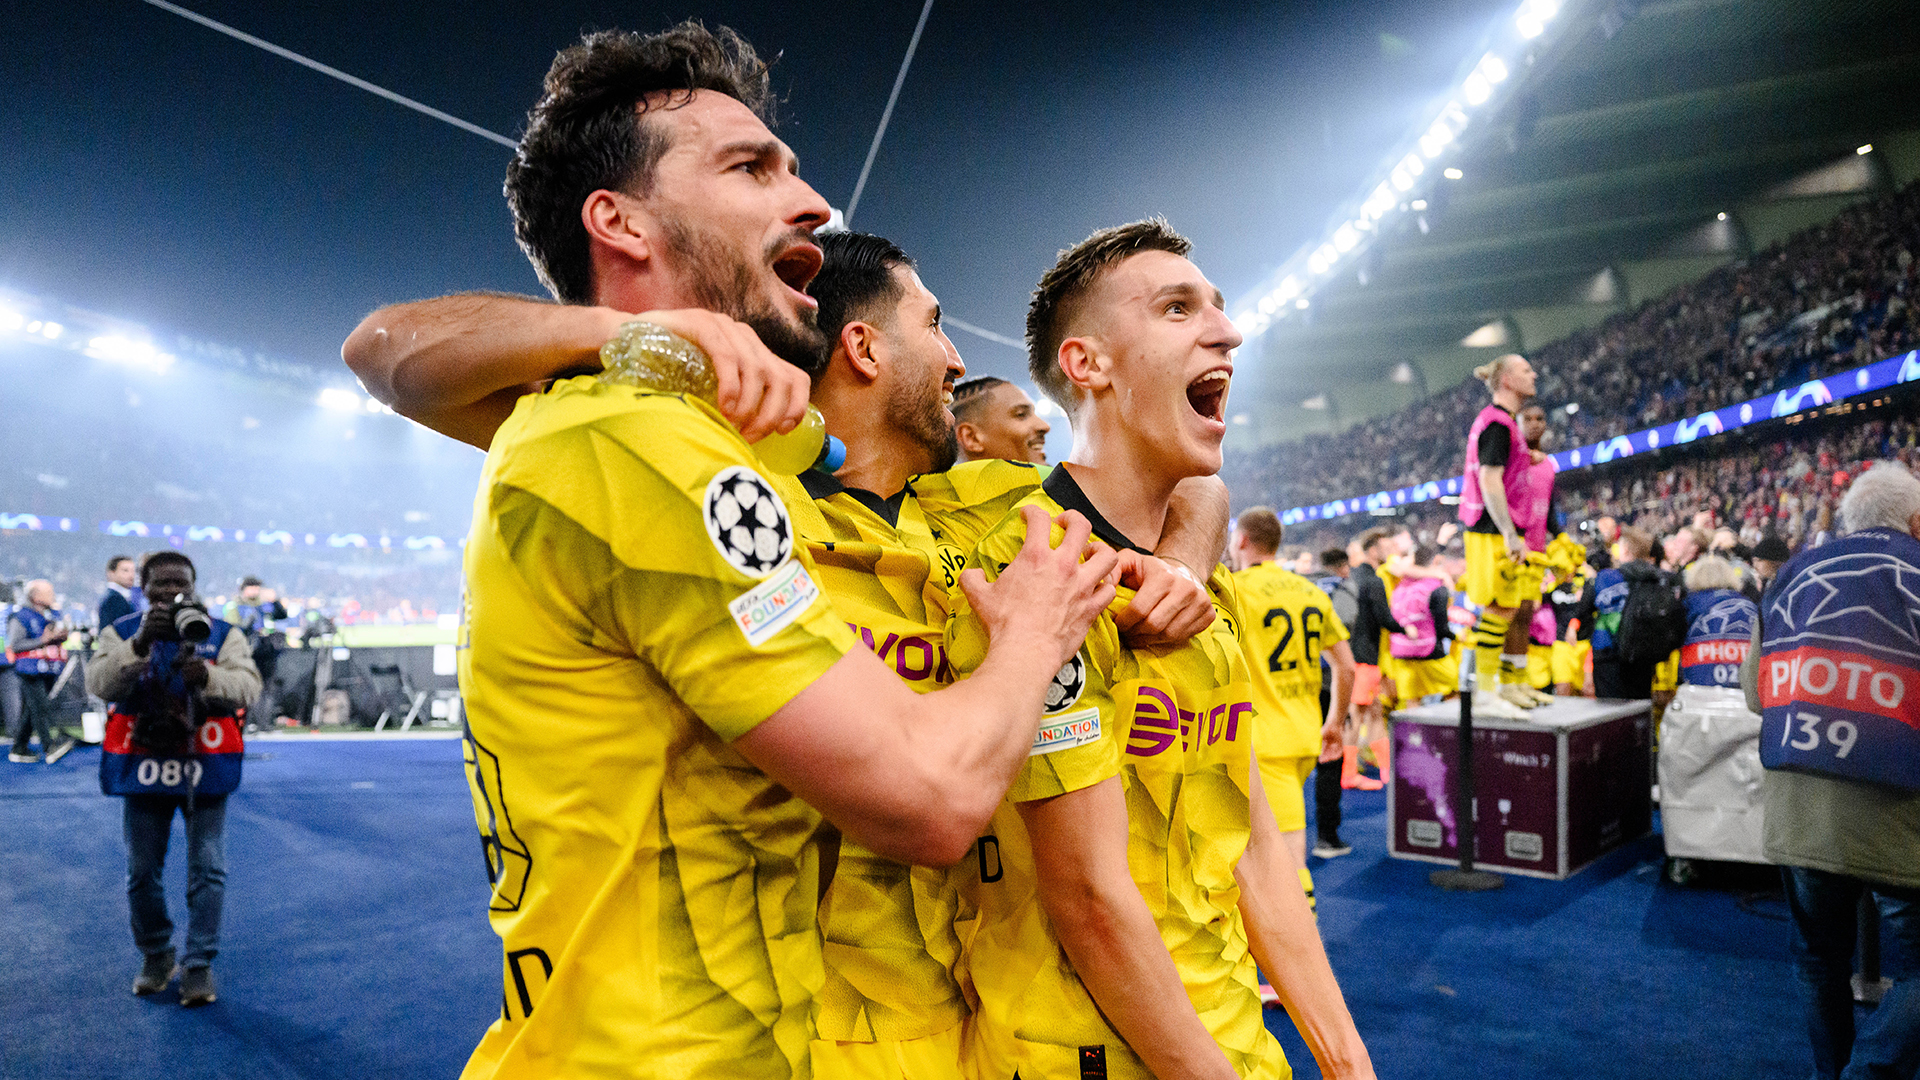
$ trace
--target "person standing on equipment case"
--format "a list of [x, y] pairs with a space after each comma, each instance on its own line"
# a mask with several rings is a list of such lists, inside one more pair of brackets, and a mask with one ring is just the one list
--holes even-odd
[[1515, 618], [1522, 604], [1539, 599], [1539, 579], [1526, 568], [1528, 546], [1524, 531], [1535, 510], [1529, 468], [1539, 453], [1528, 448], [1516, 415], [1535, 392], [1535, 373], [1529, 361], [1517, 354], [1506, 354], [1473, 372], [1488, 387], [1493, 399], [1477, 416], [1468, 433], [1459, 516], [1466, 529], [1466, 593], [1483, 611], [1473, 631], [1478, 683], [1473, 707], [1483, 716], [1525, 720], [1534, 699], [1519, 688], [1525, 683], [1526, 650], [1524, 636], [1517, 651], [1509, 646], [1509, 629], [1527, 625]]
[[[980, 911], [966, 965], [980, 1002], [969, 1035], [971, 1068], [980, 1076], [1075, 1080], [1089, 1076], [1280, 1077], [1287, 1068], [1278, 1043], [1264, 1027], [1256, 974], [1266, 973], [1328, 1076], [1372, 1076], [1254, 765], [1252, 703], [1231, 577], [1216, 565], [1207, 581], [1220, 615], [1206, 632], [1177, 648], [1138, 650], [1126, 646], [1110, 616], [1098, 620], [1082, 650], [1056, 676], [1032, 750], [976, 852], [963, 892]], [[1064, 253], [1037, 286], [1028, 316], [1029, 371], [1074, 424], [1073, 455], [975, 548], [968, 565], [992, 576], [1031, 536], [1035, 521], [1075, 506], [1115, 548], [1146, 552], [1160, 540], [1172, 491], [1182, 479], [1218, 472], [1232, 350], [1241, 342], [1217, 291], [1185, 256], [1190, 244], [1159, 219], [1099, 231]], [[982, 624], [968, 601], [957, 600], [948, 641], [957, 670], [981, 663]]]
[[[557, 57], [508, 174], [507, 189], [521, 243], [565, 308], [479, 319], [498, 348], [523, 347], [561, 372], [577, 364], [581, 305], [593, 305], [592, 350], [633, 315], [692, 340], [715, 360], [721, 409], [693, 397], [574, 377], [521, 400], [522, 390], [437, 401], [422, 409], [488, 450], [468, 548], [460, 678], [468, 709], [467, 770], [493, 885], [489, 916], [503, 943], [503, 1008], [465, 1068], [466, 1078], [574, 1075], [611, 1069], [634, 1075], [787, 1077], [809, 1071], [813, 1000], [824, 980], [816, 915], [828, 821], [872, 850], [906, 862], [946, 864], [964, 855], [1027, 751], [1048, 684], [1111, 596], [1116, 554], [1089, 544], [1085, 519], [1062, 516], [1063, 545], [1049, 550], [1044, 515], [998, 586], [960, 579], [992, 621], [990, 677], [920, 696], [857, 642], [818, 586], [819, 574], [748, 440], [796, 421], [825, 348], [805, 286], [821, 265], [812, 234], [830, 212], [764, 122], [768, 69], [738, 35], [686, 23], [658, 35], [596, 32]], [[376, 319], [357, 329], [345, 352], [379, 355], [387, 328]], [[728, 522], [751, 511], [767, 539], [743, 548]]]

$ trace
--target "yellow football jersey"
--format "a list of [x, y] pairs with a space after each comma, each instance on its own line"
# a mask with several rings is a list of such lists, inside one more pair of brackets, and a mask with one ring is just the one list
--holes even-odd
[[[818, 471], [775, 481], [825, 590], [857, 639], [918, 692], [934, 691], [954, 681], [945, 640], [949, 581], [957, 581], [959, 551], [970, 549], [981, 533], [1040, 482], [1033, 467], [986, 461], [956, 466], [951, 474], [917, 477], [891, 499], [848, 488]], [[814, 1007], [819, 1039], [849, 1042], [912, 1040], [955, 1028], [969, 1012], [956, 972], [960, 947], [956, 890], [945, 872], [894, 862], [845, 839], [820, 914], [827, 979]]]
[[1349, 631], [1335, 611], [1330, 596], [1311, 581], [1270, 561], [1233, 574], [1242, 614], [1246, 620], [1242, 628], [1257, 712], [1255, 748], [1263, 758], [1317, 756], [1324, 717], [1320, 707], [1321, 651], [1349, 638]]
[[465, 561], [467, 588], [458, 666], [468, 721], [466, 768], [492, 884], [489, 920], [503, 940], [503, 1010], [468, 1061], [465, 1078], [807, 1076], [811, 1001], [824, 980], [816, 921], [823, 821], [813, 809], [763, 774], [728, 745], [785, 705], [855, 644], [792, 535], [791, 517], [746, 443], [705, 403], [581, 376], [522, 400], [496, 436], [482, 473]]
[[[1122, 645], [1113, 616], [1128, 600], [1120, 596], [1093, 626], [1079, 655], [1056, 676], [1030, 756], [984, 836], [955, 871], [980, 914], [965, 959], [979, 1002], [967, 1037], [970, 1066], [978, 1076], [1079, 1080], [1094, 1066], [1109, 1078], [1147, 1077], [1146, 1068], [1097, 1007], [1056, 937], [1038, 896], [1034, 852], [1014, 803], [1056, 796], [1120, 776], [1128, 808], [1128, 867], [1182, 977], [1191, 1005], [1242, 1077], [1283, 1077], [1290, 1074], [1279, 1045], [1264, 1027], [1254, 964], [1239, 909], [1234, 869], [1251, 833], [1250, 778], [1254, 712], [1229, 574], [1218, 567], [1207, 583], [1219, 613], [1212, 627], [1179, 648], [1135, 651]], [[1056, 469], [1027, 500], [1057, 514], [1070, 507], [1086, 514], [1107, 543], [1131, 546], [1092, 507], [1065, 469]], [[948, 635], [955, 669], [969, 672], [985, 658], [985, 630], [959, 596]], [[1015, 556], [1025, 536], [1023, 519], [1010, 515], [979, 544], [969, 562], [993, 577]]]

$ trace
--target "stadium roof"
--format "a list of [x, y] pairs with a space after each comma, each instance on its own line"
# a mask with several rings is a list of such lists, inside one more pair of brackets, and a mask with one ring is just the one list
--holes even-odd
[[[1837, 212], [1845, 203], [1920, 177], [1920, 7], [1895, 0], [1661, 0], [1568, 2], [1555, 31], [1514, 72], [1514, 87], [1471, 124], [1424, 185], [1381, 225], [1378, 240], [1313, 291], [1310, 307], [1279, 320], [1242, 350], [1235, 388], [1233, 440], [1243, 446], [1328, 430], [1392, 410], [1460, 381], [1473, 365], [1502, 351], [1532, 349], [1643, 302]], [[1460, 176], [1439, 178], [1442, 164]]]

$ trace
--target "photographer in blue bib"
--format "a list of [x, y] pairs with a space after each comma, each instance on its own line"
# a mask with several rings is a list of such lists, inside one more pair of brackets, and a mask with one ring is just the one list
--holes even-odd
[[[1788, 560], [1763, 596], [1750, 647], [1739, 674], [1749, 709], [1761, 714], [1760, 754], [1767, 771], [1764, 789], [1764, 853], [1781, 867], [1792, 921], [1795, 967], [1809, 1000], [1806, 1017], [1817, 1077], [1847, 1080], [1920, 1076], [1920, 825], [1920, 509], [1920, 480], [1896, 463], [1880, 462], [1854, 481], [1839, 506], [1845, 534]], [[1860, 900], [1869, 894], [1878, 907], [1890, 988], [1857, 1033], [1851, 984]]]
[[[88, 669], [87, 690], [111, 704], [100, 772], [102, 792], [124, 798], [124, 833], [128, 850], [128, 896], [133, 937], [144, 958], [132, 992], [142, 996], [162, 992], [179, 973], [183, 1007], [211, 1004], [216, 998], [209, 966], [216, 955], [225, 884], [224, 825], [227, 795], [239, 785], [242, 759], [241, 713], [261, 690], [246, 634], [222, 619], [213, 618], [194, 595], [195, 567], [184, 554], [166, 549], [147, 555], [140, 564], [140, 581], [150, 605], [145, 613], [128, 614], [102, 629], [98, 654]], [[162, 878], [174, 813], [183, 817], [188, 845], [188, 924], [184, 969], [177, 967]]]

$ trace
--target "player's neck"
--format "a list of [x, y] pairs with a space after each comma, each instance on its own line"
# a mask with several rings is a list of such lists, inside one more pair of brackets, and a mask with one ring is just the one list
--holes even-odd
[[1503, 387], [1492, 395], [1492, 403], [1517, 416], [1524, 403], [1524, 399], [1517, 393]]
[[887, 421], [883, 404], [869, 393], [862, 401], [858, 391], [847, 392], [824, 378], [811, 399], [821, 412], [829, 434], [841, 440], [846, 448], [846, 463], [833, 475], [846, 488], [865, 490], [888, 499], [903, 489], [911, 476], [925, 468], [925, 451], [909, 442]]
[[1184, 476], [1174, 475], [1150, 441], [1134, 437], [1132, 433], [1102, 417], [1090, 403], [1084, 403], [1080, 418], [1087, 422], [1075, 424], [1073, 450], [1063, 465], [1081, 489], [1112, 525], [1136, 545], [1150, 551], [1156, 548], [1163, 532], [1173, 489]]

